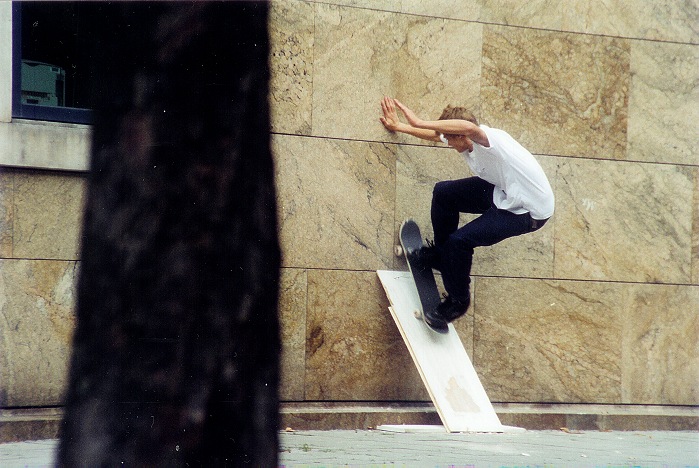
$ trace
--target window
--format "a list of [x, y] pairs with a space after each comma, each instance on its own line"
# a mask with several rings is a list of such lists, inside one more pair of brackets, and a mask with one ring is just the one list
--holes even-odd
[[92, 114], [90, 110], [87, 45], [84, 30], [85, 14], [81, 12], [80, 2], [13, 2], [13, 117], [28, 119], [80, 123], [90, 123]]

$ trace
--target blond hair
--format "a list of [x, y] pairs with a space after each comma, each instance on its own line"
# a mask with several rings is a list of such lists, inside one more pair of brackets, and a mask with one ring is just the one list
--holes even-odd
[[445, 107], [439, 119], [440, 120], [446, 120], [453, 119], [466, 120], [471, 122], [476, 125], [479, 125], [477, 120], [475, 116], [471, 111], [464, 107], [462, 107], [447, 105], [449, 106]]

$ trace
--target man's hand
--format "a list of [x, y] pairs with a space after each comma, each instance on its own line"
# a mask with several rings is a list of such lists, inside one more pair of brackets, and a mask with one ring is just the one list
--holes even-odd
[[411, 126], [418, 128], [422, 128], [423, 122], [413, 111], [403, 104], [396, 99], [393, 99], [395, 105], [399, 108], [406, 118], [406, 119]]
[[427, 141], [440, 142], [439, 134], [432, 130], [422, 129], [412, 125], [401, 122], [398, 116], [396, 106], [405, 114], [407, 119], [413, 118], [414, 121], [420, 121], [413, 112], [408, 109], [396, 100], [389, 97], [384, 97], [381, 102], [383, 116], [380, 117], [380, 121], [388, 131], [404, 133]]
[[400, 121], [396, 110], [394, 104], [394, 100], [388, 97], [384, 97], [381, 102], [381, 106], [383, 114], [383, 116], [379, 119], [386, 129], [392, 132], [398, 131], [400, 125]]

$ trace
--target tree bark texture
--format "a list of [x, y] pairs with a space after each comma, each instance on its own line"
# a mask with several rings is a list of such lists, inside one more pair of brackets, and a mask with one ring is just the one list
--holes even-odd
[[84, 223], [73, 353], [58, 458], [58, 466], [239, 466], [276, 466], [278, 445], [278, 356], [280, 347], [277, 311], [280, 253], [278, 244], [274, 174], [269, 138], [267, 4], [244, 2], [143, 3], [96, 3], [84, 5], [90, 16], [93, 100], [95, 108], [92, 155]]

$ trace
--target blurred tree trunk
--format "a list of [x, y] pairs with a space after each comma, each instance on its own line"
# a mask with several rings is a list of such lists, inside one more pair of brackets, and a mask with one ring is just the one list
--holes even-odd
[[147, 465], [172, 466], [276, 466], [278, 445], [278, 354], [280, 348], [277, 309], [280, 256], [277, 235], [276, 202], [269, 138], [267, 4], [246, 2], [178, 3], [95, 3], [83, 5], [89, 16], [93, 70], [92, 81], [95, 111], [91, 167], [85, 215], [73, 353], [58, 458], [58, 466]]

